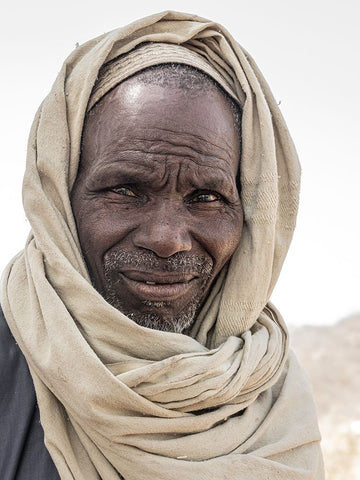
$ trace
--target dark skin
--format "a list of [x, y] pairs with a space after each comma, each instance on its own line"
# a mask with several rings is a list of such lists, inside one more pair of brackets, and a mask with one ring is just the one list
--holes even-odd
[[[204, 301], [214, 280], [233, 254], [240, 241], [243, 222], [243, 214], [236, 182], [240, 154], [239, 135], [234, 124], [233, 113], [224, 96], [215, 88], [194, 94], [182, 89], [142, 84], [135, 76], [119, 85], [101, 100], [88, 115], [84, 128], [80, 168], [72, 193], [72, 204], [81, 245], [94, 286], [111, 303], [139, 323], [150, 327], [179, 332], [190, 326], [192, 320], [176, 320], [194, 303], [190, 316], [194, 316]], [[157, 316], [155, 324], [143, 321], [142, 317], [151, 318]]]

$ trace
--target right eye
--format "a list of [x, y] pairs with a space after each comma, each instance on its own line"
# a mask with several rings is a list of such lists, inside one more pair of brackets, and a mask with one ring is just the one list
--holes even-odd
[[111, 191], [117, 194], [125, 196], [136, 197], [136, 195], [132, 189], [128, 187], [124, 186], [117, 186], [109, 189], [109, 191]]

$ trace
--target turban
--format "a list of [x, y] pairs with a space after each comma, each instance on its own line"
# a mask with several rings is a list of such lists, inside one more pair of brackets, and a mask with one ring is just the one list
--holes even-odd
[[[1, 301], [8, 324], [28, 363], [35, 387], [46, 445], [62, 479], [94, 479], [159, 480], [178, 479], [182, 473], [187, 480], [214, 479], [322, 479], [322, 465], [316, 416], [309, 385], [293, 354], [288, 349], [288, 334], [282, 318], [269, 299], [277, 279], [294, 230], [298, 201], [300, 169], [293, 144], [276, 102], [255, 63], [222, 26], [192, 15], [165, 11], [96, 38], [75, 49], [65, 62], [50, 93], [40, 107], [31, 130], [23, 189], [24, 205], [31, 229], [25, 248], [9, 265], [3, 275]], [[86, 112], [111, 86], [103, 83], [114, 78], [113, 74], [99, 76], [99, 72], [116, 65], [120, 68], [119, 81], [150, 65], [167, 61], [195, 66], [217, 81], [241, 106], [242, 116], [240, 178], [244, 225], [241, 241], [230, 262], [219, 274], [189, 336], [147, 329], [138, 325], [107, 303], [91, 284], [79, 241], [69, 196], [78, 171], [82, 131]]]

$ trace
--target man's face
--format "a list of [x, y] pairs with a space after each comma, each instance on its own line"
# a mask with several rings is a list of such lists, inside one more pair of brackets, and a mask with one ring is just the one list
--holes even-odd
[[72, 204], [82, 248], [94, 286], [107, 301], [141, 325], [162, 330], [181, 332], [186, 331], [207, 295], [215, 278], [234, 252], [241, 238], [243, 215], [236, 183], [239, 158], [239, 138], [231, 109], [221, 93], [215, 90], [193, 95], [176, 88], [141, 84], [135, 77], [122, 83], [103, 98], [88, 115], [84, 129], [80, 169], [72, 193]]

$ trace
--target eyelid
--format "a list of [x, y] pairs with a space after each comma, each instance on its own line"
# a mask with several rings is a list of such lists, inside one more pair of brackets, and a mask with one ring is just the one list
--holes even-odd
[[215, 191], [209, 190], [198, 190], [194, 192], [193, 192], [190, 197], [190, 203], [195, 202], [198, 197], [203, 196], [207, 196], [207, 195], [216, 197], [212, 200], [207, 201], [209, 202], [202, 202], [205, 203], [210, 203], [218, 201], [222, 202], [226, 202], [227, 200], [219, 193]]
[[123, 189], [123, 190], [128, 192], [129, 194], [122, 193], [126, 196], [136, 197], [137, 196], [135, 192], [134, 193], [134, 188], [128, 185], [117, 185], [113, 187], [111, 187], [107, 190], [112, 191], [115, 193], [122, 194], [116, 190], [120, 190]]

